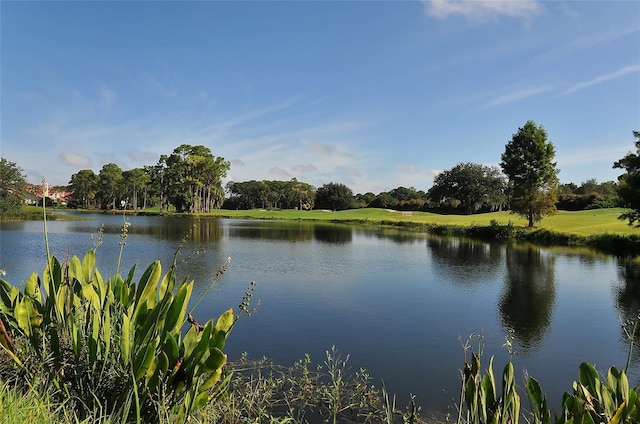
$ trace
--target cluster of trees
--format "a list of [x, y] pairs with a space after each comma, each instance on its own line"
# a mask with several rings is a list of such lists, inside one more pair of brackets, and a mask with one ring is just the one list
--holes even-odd
[[578, 186], [575, 183], [561, 184], [558, 190], [558, 199], [557, 208], [561, 210], [582, 210], [617, 207], [620, 203], [618, 195], [618, 185], [613, 181], [609, 181], [600, 183], [595, 179], [589, 179]]
[[301, 182], [294, 178], [289, 181], [257, 181], [253, 180], [245, 182], [235, 182], [231, 181], [227, 183], [226, 188], [229, 196], [223, 204], [223, 208], [228, 209], [237, 209], [272, 208], [308, 210], [313, 209], [315, 204], [315, 187], [307, 183]]
[[215, 157], [209, 148], [202, 146], [193, 146], [184, 144], [176, 148], [171, 155], [161, 155], [156, 165], [124, 171], [115, 163], [105, 164], [97, 175], [89, 168], [72, 175], [69, 186], [73, 193], [69, 202], [70, 207], [114, 209], [122, 207], [137, 209], [159, 204], [162, 211], [172, 205], [178, 212], [202, 213], [221, 207], [224, 201], [224, 192], [221, 182], [231, 165], [221, 157]]
[[[432, 187], [426, 192], [413, 188], [399, 187], [376, 195], [370, 192], [356, 195], [346, 185], [332, 182], [318, 188], [294, 178], [288, 181], [265, 180], [261, 181], [230, 182], [226, 185], [227, 199], [221, 183], [231, 165], [221, 157], [215, 157], [209, 148], [202, 146], [180, 145], [169, 155], [161, 155], [157, 164], [124, 171], [114, 163], [105, 164], [97, 175], [89, 168], [72, 175], [68, 188], [74, 192], [68, 205], [72, 207], [113, 209], [120, 207], [136, 209], [159, 205], [161, 210], [172, 208], [178, 212], [201, 213], [222, 207], [230, 209], [274, 208], [307, 210], [316, 209], [340, 210], [366, 207], [463, 213], [473, 213], [506, 209], [525, 217], [531, 226], [557, 209], [574, 210], [621, 206], [632, 210], [624, 217], [640, 225], [640, 132], [634, 131], [637, 153], [630, 153], [615, 163], [614, 168], [625, 169], [625, 174], [619, 177], [619, 185], [612, 181], [599, 183], [593, 178], [578, 186], [573, 183], [560, 185], [555, 160], [555, 150], [544, 128], [529, 120], [512, 137], [501, 156], [500, 168], [468, 162], [460, 163], [436, 176]], [[25, 183], [23, 172], [17, 165], [2, 158], [0, 162], [0, 212], [3, 216], [20, 205], [19, 190]]]
[[22, 188], [26, 183], [26, 178], [21, 168], [15, 163], [9, 161], [4, 158], [0, 158], [0, 216], [5, 217], [11, 217], [20, 211], [22, 200], [19, 194]]

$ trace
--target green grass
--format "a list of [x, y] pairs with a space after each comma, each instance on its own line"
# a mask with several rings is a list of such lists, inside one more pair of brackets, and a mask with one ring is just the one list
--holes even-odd
[[[366, 224], [379, 224], [412, 223], [421, 225], [488, 226], [493, 220], [503, 225], [511, 222], [516, 226], [525, 228], [527, 224], [526, 220], [508, 212], [498, 212], [469, 215], [446, 215], [424, 212], [417, 212], [405, 213], [383, 209], [370, 208], [332, 212], [319, 210], [309, 211], [283, 210], [216, 210], [206, 215], [233, 218], [271, 219], [294, 220], [307, 220], [341, 222], [354, 222]], [[603, 234], [640, 235], [640, 229], [628, 226], [626, 222], [617, 218], [626, 209], [616, 208], [573, 212], [569, 211], [560, 211], [556, 214], [545, 218], [537, 225], [537, 229], [541, 229], [563, 234], [580, 236], [584, 237]]]

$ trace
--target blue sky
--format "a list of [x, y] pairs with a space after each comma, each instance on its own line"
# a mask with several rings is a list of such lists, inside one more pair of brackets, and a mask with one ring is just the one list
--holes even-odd
[[296, 179], [319, 186], [331, 182], [345, 183], [357, 193], [386, 191], [401, 186], [427, 190], [438, 172], [466, 161], [498, 166], [505, 145], [529, 118], [544, 126], [555, 146], [561, 181], [580, 183], [591, 177], [601, 181], [615, 180], [620, 171], [612, 169], [612, 163], [634, 148], [632, 130], [640, 130], [640, 1], [433, 1], [219, 2], [0, 2], [1, 156], [20, 165], [32, 183], [46, 177], [49, 184], [67, 184], [72, 174], [86, 167], [98, 172], [104, 163], [115, 162], [125, 170], [155, 163], [160, 154], [170, 154], [179, 144], [203, 144], [232, 163], [228, 180]]

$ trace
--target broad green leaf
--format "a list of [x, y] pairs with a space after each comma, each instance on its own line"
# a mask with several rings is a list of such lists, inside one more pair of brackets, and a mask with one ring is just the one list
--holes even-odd
[[72, 346], [75, 357], [79, 358], [83, 347], [82, 332], [74, 322], [71, 323]]
[[155, 300], [155, 295], [158, 283], [161, 273], [161, 265], [159, 260], [155, 260], [146, 270], [140, 280], [136, 296], [136, 305], [134, 315], [141, 308], [147, 307], [148, 302], [152, 307]]
[[209, 356], [206, 361], [204, 365], [203, 372], [212, 372], [222, 368], [226, 362], [228, 356], [218, 349], [214, 348], [209, 352]]
[[153, 309], [146, 314], [143, 322], [134, 322], [136, 332], [135, 339], [136, 343], [140, 344], [144, 343], [151, 338], [160, 333], [164, 325], [163, 318], [168, 307], [165, 302], [156, 305]]
[[94, 268], [95, 268], [96, 259], [95, 254], [95, 249], [90, 249], [85, 255], [82, 262], [82, 272], [83, 282], [87, 282], [91, 281]]
[[88, 301], [90, 306], [95, 310], [98, 311], [101, 309], [100, 300], [96, 292], [91, 284], [84, 284], [81, 290], [83, 297]]
[[172, 301], [166, 316], [164, 330], [173, 334], [179, 335], [181, 326], [184, 322], [186, 312], [193, 287], [193, 282], [181, 285]]
[[595, 393], [596, 385], [595, 381], [599, 378], [596, 369], [590, 364], [584, 362], [579, 366], [579, 381], [590, 391]]
[[620, 424], [624, 422], [623, 419], [626, 404], [622, 403], [613, 415], [608, 424]]
[[197, 345], [199, 340], [199, 336], [196, 331], [194, 327], [191, 327], [187, 332], [183, 339], [184, 353], [185, 358], [189, 357]]
[[67, 269], [69, 280], [76, 279], [82, 283], [86, 284], [88, 281], [83, 278], [82, 265], [79, 258], [74, 255], [71, 259], [68, 265], [68, 269]]
[[206, 359], [205, 355], [208, 355], [209, 349], [209, 342], [213, 325], [210, 319], [205, 325], [202, 331], [199, 336], [197, 344], [191, 353], [187, 352], [185, 345], [185, 359], [188, 358], [189, 362], [197, 363], [201, 363]]
[[170, 333], [165, 333], [165, 341], [163, 347], [163, 352], [167, 355], [170, 366], [174, 366], [177, 362], [180, 354], [177, 342], [174, 338]]
[[147, 385], [149, 385], [149, 382], [156, 372], [157, 367], [158, 363], [158, 357], [154, 357], [156, 358], [152, 358], [152, 360], [149, 365], [148, 368], [145, 373], [145, 380]]
[[172, 268], [164, 277], [161, 282], [158, 295], [159, 296], [158, 300], [163, 299], [167, 293], [172, 293], [175, 285], [175, 275]]
[[42, 304], [42, 297], [40, 289], [40, 279], [36, 273], [32, 273], [25, 283], [25, 288], [24, 290], [25, 294], [35, 300], [38, 304]]
[[[205, 391], [203, 391], [196, 396], [193, 402], [191, 407], [191, 411], [194, 411], [199, 409], [206, 405], [209, 400], [209, 394]], [[220, 376], [217, 376], [219, 381]], [[215, 382], [211, 385], [212, 387]]]
[[18, 325], [25, 334], [30, 337], [34, 334], [34, 328], [39, 326], [42, 322], [43, 318], [33, 303], [32, 299], [28, 297], [22, 297], [17, 303], [15, 309], [15, 315]]
[[235, 316], [232, 308], [231, 308], [221, 314], [216, 323], [215, 328], [217, 330], [222, 330], [228, 332], [231, 328], [235, 321]]
[[[153, 375], [149, 376], [147, 386], [152, 390], [157, 387], [160, 383], [160, 378], [166, 378], [168, 367], [168, 360], [166, 354], [162, 351], [154, 360], [154, 370]], [[146, 374], [149, 375], [149, 373]]]
[[76, 296], [72, 293], [67, 285], [62, 285], [56, 293], [55, 296], [55, 304], [57, 319], [60, 322], [67, 322], [67, 318], [72, 302], [71, 296]]
[[121, 351], [125, 361], [129, 362], [131, 359], [131, 331], [130, 333], [131, 325], [130, 320], [127, 314], [125, 312], [122, 316], [122, 333], [120, 339], [120, 343]]
[[625, 372], [624, 371], [620, 373], [620, 377], [618, 381], [618, 390], [620, 394], [622, 397], [622, 401], [628, 401], [629, 391], [629, 384], [627, 376]]
[[99, 311], [91, 312], [90, 310], [87, 315], [91, 321], [91, 325], [92, 329], [89, 346], [90, 356], [90, 361], [92, 362], [97, 360], [98, 350], [98, 346], [100, 339], [100, 328]]
[[5, 306], [9, 308], [14, 308], [16, 300], [20, 291], [19, 289], [15, 287], [4, 279], [0, 279], [0, 302]]
[[127, 277], [124, 281], [127, 285], [131, 285], [135, 274], [136, 266], [137, 265], [133, 265], [128, 274], [127, 273]]
[[102, 338], [105, 345], [105, 352], [110, 352], [111, 332], [111, 317], [110, 308], [106, 307], [104, 310], [104, 316], [102, 324]]
[[486, 411], [493, 410], [495, 403], [495, 392], [489, 375], [485, 374], [481, 381], [480, 400], [481, 407], [483, 412], [483, 417], [486, 422]]
[[43, 283], [45, 287], [48, 287], [48, 292], [54, 292], [58, 290], [63, 281], [63, 271], [62, 267], [57, 259], [53, 255], [48, 262], [48, 263], [43, 274]]
[[153, 361], [156, 345], [157, 347], [157, 339], [156, 342], [151, 342], [139, 347], [142, 349], [135, 354], [133, 364], [133, 370], [134, 376], [136, 381], [138, 381], [143, 377]]

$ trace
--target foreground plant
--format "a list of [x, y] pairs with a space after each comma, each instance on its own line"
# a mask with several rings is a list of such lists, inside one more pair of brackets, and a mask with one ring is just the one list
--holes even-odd
[[[13, 359], [13, 365], [0, 368], [0, 379], [25, 389], [29, 381], [39, 380], [56, 389], [60, 398], [73, 398], [80, 418], [98, 409], [121, 417], [122, 421], [157, 422], [159, 408], [168, 408], [181, 423], [189, 414], [219, 396], [229, 378], [221, 379], [227, 356], [222, 350], [228, 335], [237, 318], [232, 308], [201, 325], [192, 325], [185, 334], [182, 329], [187, 320], [187, 311], [194, 281], [177, 284], [173, 266], [163, 277], [160, 262], [156, 260], [146, 269], [138, 282], [134, 282], [135, 265], [124, 279], [118, 272], [106, 281], [95, 267], [95, 249], [90, 249], [82, 260], [75, 256], [67, 263], [61, 264], [54, 256], [50, 257], [41, 279], [35, 272], [30, 276], [21, 290], [0, 278], [0, 317], [6, 324], [6, 337], [0, 337], [3, 350]], [[13, 333], [14, 345], [8, 337]]]
[[[514, 377], [514, 367], [511, 359], [513, 354], [511, 338], [505, 344], [511, 356], [503, 371], [501, 391], [497, 389], [493, 371], [493, 356], [487, 369], [481, 376], [481, 358], [484, 345], [484, 337], [472, 335], [464, 346], [465, 354], [471, 349], [470, 340], [478, 338], [478, 353], [471, 351], [471, 361], [465, 365], [462, 375], [462, 387], [457, 422], [459, 424], [517, 424], [522, 416], [529, 424], [605, 424], [640, 423], [640, 396], [638, 386], [630, 387], [625, 370], [618, 370], [615, 366], [610, 367], [605, 378], [600, 376], [594, 365], [583, 363], [579, 366], [578, 381], [573, 382], [573, 393], [565, 392], [562, 399], [562, 412], [554, 415], [548, 407], [547, 398], [537, 380], [529, 376], [525, 378], [526, 391], [531, 405], [531, 410], [527, 416], [520, 411], [520, 399]], [[635, 333], [635, 323], [632, 329]]]

